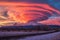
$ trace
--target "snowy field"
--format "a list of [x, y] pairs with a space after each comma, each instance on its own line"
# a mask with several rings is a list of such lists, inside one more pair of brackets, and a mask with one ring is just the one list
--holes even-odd
[[60, 40], [60, 32], [56, 32], [56, 33], [47, 34], [43, 35], [39, 35], [35, 36], [27, 37], [23, 39], [17, 39], [20, 40]]
[[[21, 37], [17, 38], [5, 39], [1, 39], [4, 40], [60, 40], [60, 32], [55, 32], [53, 33], [52, 33], [41, 35], [29, 36], [24, 37], [20, 38]], [[7, 36], [18, 35], [24, 35], [31, 34], [42, 33], [46, 33], [46, 31], [44, 32], [45, 31], [41, 32], [2, 32], [1, 31], [0, 36], [6, 36], [9, 35]]]
[[15, 32], [11, 31], [9, 32], [5, 31], [7, 32], [1, 32], [0, 30], [0, 37], [12, 36], [21, 35], [25, 35], [34, 34], [41, 33], [39, 34], [43, 33], [52, 32], [54, 31], [39, 31], [27, 32], [22, 32], [16, 31], [18, 32], [14, 31]]

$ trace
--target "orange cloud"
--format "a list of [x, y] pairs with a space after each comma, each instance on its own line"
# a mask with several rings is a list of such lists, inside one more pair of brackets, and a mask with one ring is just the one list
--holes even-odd
[[[45, 15], [46, 14], [42, 12], [47, 12], [51, 15], [53, 15], [55, 14], [51, 11], [53, 11], [60, 15], [60, 11], [59, 11], [55, 9], [49, 5], [47, 4], [43, 4], [31, 3], [19, 2], [20, 3], [14, 2], [0, 2], [0, 6], [4, 6], [6, 8], [8, 12], [7, 13], [9, 16], [9, 18], [17, 22], [24, 23], [26, 23], [32, 20], [34, 20], [38, 18], [42, 18], [44, 15], [44, 17], [48, 17], [49, 16]], [[37, 11], [32, 11], [35, 10]], [[35, 12], [38, 11], [40, 12]]]

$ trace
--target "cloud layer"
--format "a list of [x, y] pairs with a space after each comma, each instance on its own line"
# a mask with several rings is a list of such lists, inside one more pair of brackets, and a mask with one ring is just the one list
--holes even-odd
[[[4, 21], [8, 20], [9, 21], [14, 21], [18, 23], [24, 23], [35, 22], [37, 22], [35, 23], [44, 21], [48, 19], [49, 19], [49, 17], [56, 15], [56, 16], [60, 16], [60, 11], [54, 8], [48, 4], [43, 3], [39, 3], [38, 5], [38, 3], [34, 3], [22, 2], [17, 2], [19, 3], [13, 2], [0, 2], [0, 10], [3, 10], [0, 12], [0, 20], [5, 19], [2, 21], [6, 20]], [[1, 8], [2, 6], [2, 9]], [[43, 22], [43, 23], [44, 23], [45, 22]]]

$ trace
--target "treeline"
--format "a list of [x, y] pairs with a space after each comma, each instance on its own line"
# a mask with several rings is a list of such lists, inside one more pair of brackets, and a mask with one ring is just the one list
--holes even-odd
[[56, 25], [38, 25], [32, 26], [34, 25], [31, 25], [27, 26], [8, 26], [0, 27], [0, 31], [23, 31], [21, 30], [26, 31], [34, 31], [32, 30], [37, 31], [46, 31], [55, 30], [60, 31], [60, 26]]

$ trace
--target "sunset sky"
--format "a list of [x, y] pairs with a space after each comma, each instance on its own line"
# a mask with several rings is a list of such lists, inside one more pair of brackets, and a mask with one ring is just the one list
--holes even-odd
[[[59, 8], [60, 6], [59, 0], [56, 0], [54, 1], [54, 0], [47, 0], [45, 1], [45, 0], [0, 0], [0, 26], [2, 24], [8, 23], [12, 21], [17, 23], [29, 23], [29, 22], [32, 22], [32, 23], [41, 23], [44, 24], [46, 22], [51, 23], [47, 21], [46, 20], [52, 21], [52, 20], [49, 20], [50, 18], [52, 16], [54, 20], [54, 15], [55, 17], [59, 17], [60, 18], [60, 8]], [[54, 22], [56, 21], [58, 26], [58, 23], [60, 24], [60, 22], [56, 21], [56, 18]], [[4, 22], [2, 22], [3, 20]], [[45, 21], [45, 22], [42, 21]], [[53, 24], [54, 24], [54, 23]], [[55, 24], [56, 25], [56, 24]]]

